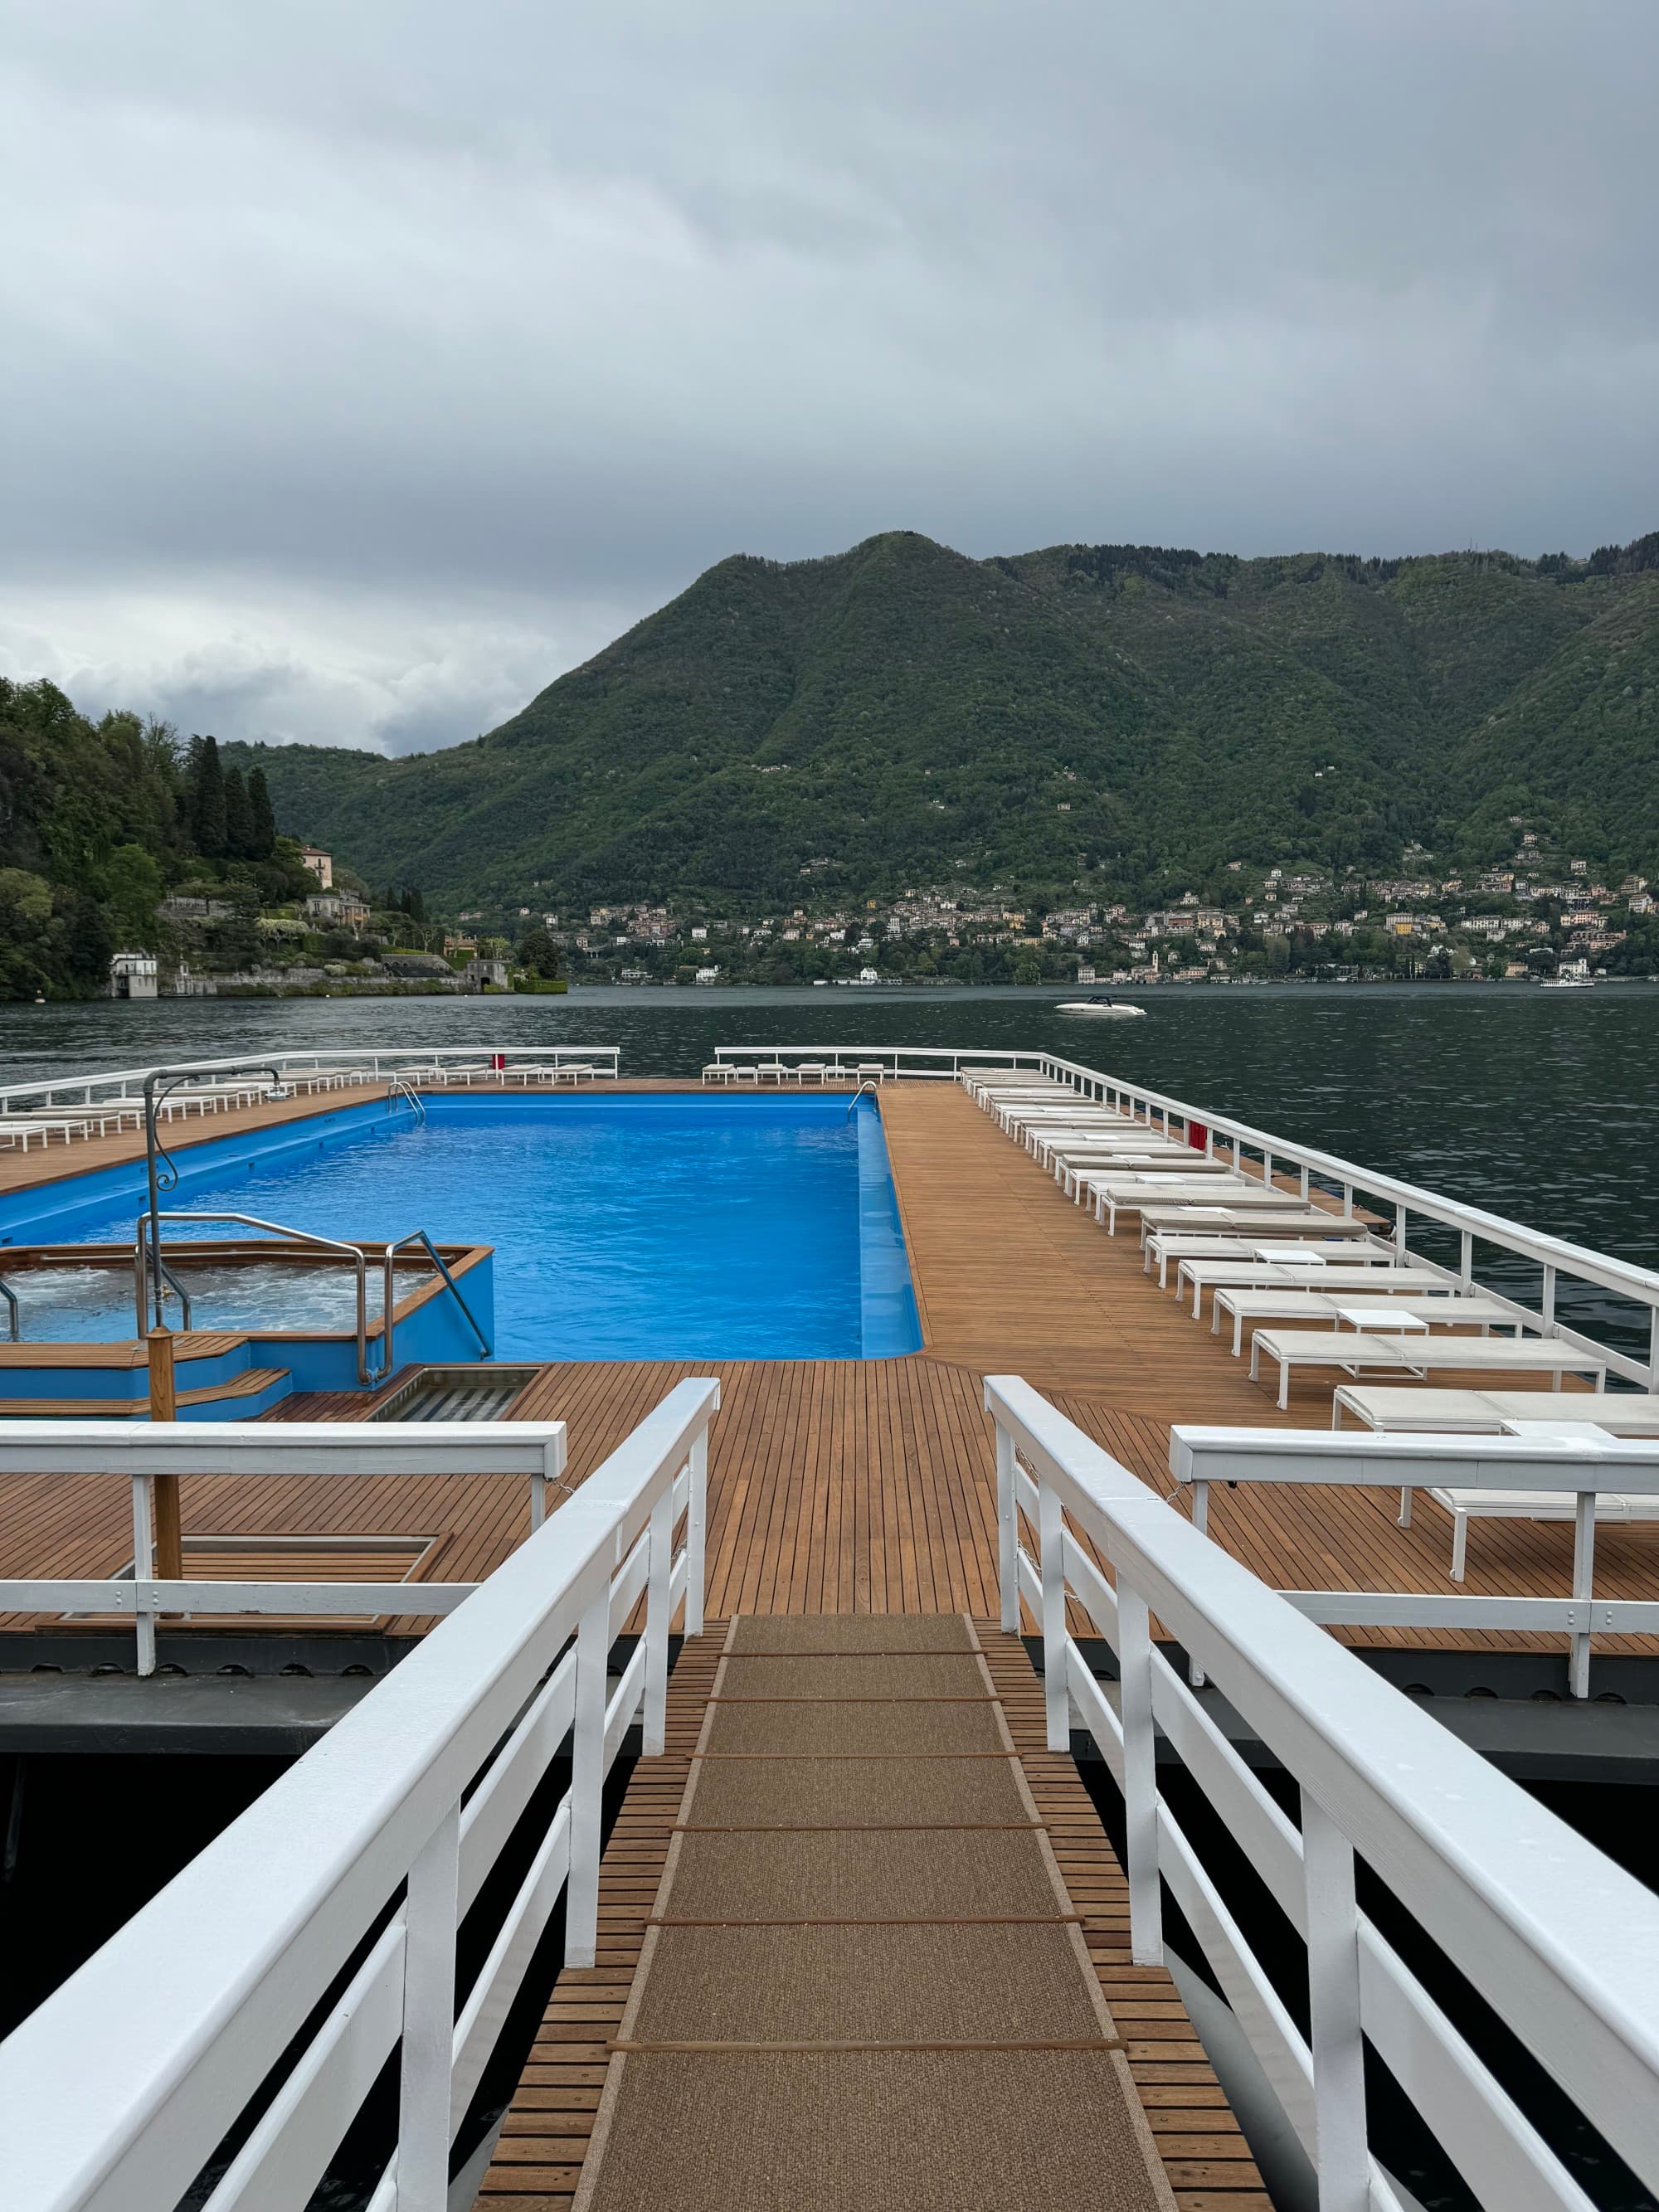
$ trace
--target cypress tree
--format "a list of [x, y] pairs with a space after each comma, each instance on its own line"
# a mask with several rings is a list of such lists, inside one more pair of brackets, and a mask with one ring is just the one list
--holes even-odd
[[247, 792], [252, 826], [251, 857], [256, 860], [269, 860], [274, 856], [276, 827], [267, 781], [262, 768], [255, 767], [248, 778]]
[[210, 734], [192, 740], [191, 829], [198, 853], [207, 859], [222, 859], [227, 856], [228, 831], [224, 776], [216, 738]]
[[240, 771], [233, 768], [223, 775], [223, 798], [226, 830], [225, 851], [231, 859], [246, 860], [253, 859], [253, 822], [248, 791]]

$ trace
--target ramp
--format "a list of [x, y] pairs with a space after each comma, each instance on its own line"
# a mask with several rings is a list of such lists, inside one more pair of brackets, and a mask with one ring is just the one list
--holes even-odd
[[[671, 1818], [660, 1820], [659, 1878], [641, 1916], [635, 1969], [623, 1995], [613, 1966], [560, 1979], [538, 2050], [479, 2198], [481, 2209], [570, 2204], [579, 2212], [773, 2212], [779, 2204], [887, 2203], [924, 2212], [1030, 2206], [1031, 2212], [1120, 2212], [1265, 2203], [1253, 2166], [1163, 1971], [1127, 1968], [1103, 1985], [1100, 1953], [1122, 1959], [1121, 1877], [1070, 1762], [1035, 1749], [1039, 1688], [1021, 1645], [958, 1616], [738, 1617], [727, 1628]], [[605, 1864], [617, 1897], [643, 1888], [645, 1831], [620, 1828]]]

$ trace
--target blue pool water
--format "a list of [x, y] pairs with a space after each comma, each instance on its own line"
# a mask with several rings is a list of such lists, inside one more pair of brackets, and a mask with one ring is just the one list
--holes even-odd
[[[280, 1146], [256, 1152], [245, 1139], [178, 1154], [182, 1185], [165, 1203], [179, 1209], [231, 1209], [338, 1237], [387, 1238], [422, 1227], [435, 1240], [495, 1246], [495, 1356], [506, 1358], [880, 1357], [915, 1350], [921, 1341], [878, 1117], [866, 1097], [850, 1117], [846, 1099], [628, 1097], [430, 1100], [424, 1127], [374, 1109], [329, 1116], [320, 1141], [295, 1142], [304, 1125], [288, 1125]], [[139, 1180], [128, 1174], [94, 1212], [69, 1183], [56, 1186], [63, 1225], [39, 1217], [26, 1227], [30, 1241], [131, 1241]], [[196, 1315], [198, 1327], [234, 1325], [204, 1301]]]

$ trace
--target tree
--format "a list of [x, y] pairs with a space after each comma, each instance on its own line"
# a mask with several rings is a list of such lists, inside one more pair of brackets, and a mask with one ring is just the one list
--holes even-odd
[[253, 851], [253, 821], [248, 791], [240, 771], [234, 769], [224, 773], [222, 780], [225, 822], [225, 853], [230, 858], [246, 860], [257, 857]]
[[191, 793], [191, 828], [198, 850], [204, 858], [221, 859], [227, 856], [228, 830], [225, 778], [215, 736], [192, 736], [190, 766]]
[[163, 887], [161, 871], [154, 859], [142, 846], [129, 842], [118, 846], [103, 868], [103, 895], [108, 916], [125, 945], [138, 946], [153, 945], [157, 924], [156, 908]]
[[519, 945], [519, 965], [526, 971], [547, 980], [557, 980], [562, 971], [559, 951], [544, 928], [528, 932]]
[[64, 929], [64, 957], [72, 979], [83, 987], [100, 987], [107, 978], [113, 946], [110, 933], [100, 908], [91, 898], [72, 889], [58, 893], [54, 902], [60, 904]]
[[247, 792], [252, 823], [250, 857], [258, 860], [268, 860], [273, 857], [276, 849], [276, 825], [267, 781], [263, 768], [255, 767], [252, 771], [247, 781]]

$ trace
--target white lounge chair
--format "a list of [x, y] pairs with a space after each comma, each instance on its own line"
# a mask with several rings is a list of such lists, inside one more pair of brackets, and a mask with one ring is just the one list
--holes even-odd
[[1177, 1255], [1176, 1301], [1184, 1305], [1188, 1289], [1191, 1288], [1193, 1318], [1200, 1320], [1206, 1291], [1227, 1289], [1267, 1289], [1278, 1286], [1366, 1297], [1377, 1293], [1417, 1295], [1455, 1294], [1461, 1287], [1455, 1279], [1441, 1276], [1424, 1264], [1391, 1265], [1389, 1254], [1356, 1254], [1351, 1265], [1346, 1249], [1338, 1246], [1328, 1258], [1313, 1250], [1294, 1261], [1195, 1259]]
[[1332, 1426], [1340, 1430], [1345, 1413], [1381, 1433], [1409, 1432], [1457, 1434], [1501, 1433], [1507, 1425], [1557, 1419], [1573, 1422], [1592, 1415], [1595, 1425], [1618, 1437], [1659, 1438], [1659, 1397], [1637, 1393], [1418, 1388], [1344, 1384], [1334, 1392]]
[[1605, 1357], [1583, 1352], [1555, 1338], [1515, 1340], [1445, 1338], [1367, 1329], [1340, 1331], [1258, 1330], [1252, 1340], [1249, 1376], [1257, 1381], [1263, 1356], [1279, 1365], [1278, 1405], [1286, 1407], [1291, 1375], [1297, 1366], [1335, 1370], [1358, 1379], [1365, 1370], [1401, 1370], [1423, 1376], [1433, 1370], [1589, 1376], [1597, 1394], [1603, 1389], [1608, 1364]]
[[[1522, 1520], [1541, 1522], [1577, 1522], [1579, 1494], [1574, 1492], [1435, 1486], [1426, 1494], [1452, 1516], [1453, 1528], [1449, 1579], [1460, 1583], [1465, 1579], [1469, 1523], [1478, 1519]], [[1659, 1493], [1607, 1490], [1593, 1492], [1593, 1522], [1632, 1525], [1659, 1522]], [[1597, 1423], [1554, 1421], [1507, 1423], [1508, 1432], [1558, 1443], [1609, 1438], [1610, 1432]], [[1411, 1526], [1413, 1491], [1402, 1487], [1399, 1526]], [[1575, 1584], [1589, 1582], [1588, 1560], [1575, 1572]]]
[[1224, 1313], [1232, 1320], [1232, 1354], [1240, 1356], [1243, 1328], [1266, 1321], [1334, 1320], [1340, 1323], [1346, 1310], [1368, 1301], [1373, 1311], [1385, 1307], [1399, 1316], [1402, 1328], [1416, 1322], [1429, 1328], [1479, 1328], [1483, 1334], [1493, 1328], [1510, 1328], [1519, 1337], [1524, 1326], [1510, 1306], [1495, 1298], [1448, 1291], [1434, 1294], [1367, 1281], [1357, 1288], [1340, 1285], [1333, 1289], [1316, 1287], [1218, 1288], [1212, 1300], [1212, 1332], [1219, 1333]]
[[1259, 1260], [1264, 1249], [1281, 1250], [1297, 1246], [1310, 1259], [1317, 1255], [1347, 1264], [1364, 1260], [1380, 1263], [1395, 1260], [1395, 1249], [1354, 1222], [1349, 1232], [1328, 1236], [1322, 1226], [1329, 1216], [1304, 1216], [1295, 1228], [1276, 1228], [1265, 1237], [1258, 1220], [1231, 1227], [1184, 1224], [1168, 1227], [1147, 1226], [1147, 1216], [1143, 1212], [1143, 1270], [1148, 1272], [1157, 1263], [1160, 1287], [1166, 1287], [1169, 1263], [1188, 1259], [1246, 1261]]
[[735, 1079], [736, 1070], [732, 1064], [723, 1061], [704, 1064], [702, 1073], [702, 1079], [705, 1085], [720, 1084], [729, 1085]]
[[1216, 1238], [1248, 1238], [1255, 1243], [1287, 1237], [1359, 1242], [1374, 1246], [1376, 1242], [1363, 1221], [1281, 1200], [1277, 1211], [1269, 1204], [1241, 1205], [1231, 1194], [1224, 1202], [1210, 1198], [1188, 1200], [1178, 1205], [1148, 1205], [1140, 1209], [1140, 1227], [1143, 1243], [1163, 1232], [1192, 1232]]

